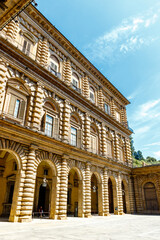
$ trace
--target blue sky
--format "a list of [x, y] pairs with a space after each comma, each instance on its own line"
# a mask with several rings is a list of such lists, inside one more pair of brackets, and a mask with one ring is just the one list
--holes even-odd
[[50, 22], [58, 28], [78, 49], [117, 87], [122, 94], [129, 99], [131, 103], [127, 108], [128, 119], [130, 127], [134, 130], [133, 138], [136, 150], [141, 150], [144, 156], [153, 156], [160, 160], [160, 0], [137, 0], [133, 1], [129, 0], [47, 0], [37, 0], [38, 8]]

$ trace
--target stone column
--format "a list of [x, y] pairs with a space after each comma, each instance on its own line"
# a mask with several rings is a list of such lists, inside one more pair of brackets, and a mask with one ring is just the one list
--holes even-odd
[[111, 100], [111, 115], [115, 120], [115, 103], [113, 97]]
[[68, 58], [63, 62], [63, 66], [62, 77], [64, 82], [68, 85], [70, 85], [72, 80], [72, 73], [71, 66], [71, 62], [69, 58]]
[[41, 122], [41, 114], [42, 110], [43, 98], [43, 90], [42, 86], [37, 83], [36, 89], [35, 93], [34, 102], [32, 113], [31, 126], [32, 129], [36, 130], [40, 130]]
[[127, 161], [129, 166], [132, 167], [132, 161], [131, 150], [130, 139], [128, 138], [129, 139], [125, 139], [125, 143], [126, 157]]
[[104, 168], [103, 176], [104, 180], [103, 184], [104, 186], [104, 216], [108, 216], [110, 215], [109, 212], [109, 200], [108, 185], [108, 169], [106, 168]]
[[6, 64], [3, 60], [3, 59], [0, 58], [0, 114], [2, 113], [3, 103], [4, 102], [5, 90], [7, 78], [6, 79], [7, 72], [7, 68]]
[[98, 91], [98, 103], [99, 109], [100, 107], [103, 111], [104, 109], [104, 102], [103, 97], [104, 99], [102, 87], [100, 87]]
[[90, 168], [90, 163], [88, 162], [86, 163], [85, 174], [85, 205], [84, 203], [85, 211], [85, 217], [91, 217], [91, 183]]
[[102, 147], [101, 151], [103, 156], [106, 156], [107, 155], [107, 151], [106, 136], [106, 130], [104, 124], [102, 124], [101, 129], [101, 138], [102, 140], [101, 141], [102, 145], [101, 143]]
[[60, 185], [59, 202], [59, 208], [58, 219], [63, 220], [67, 218], [67, 199], [68, 183], [67, 166], [67, 161], [69, 158], [69, 156], [68, 155], [64, 155], [62, 156], [61, 165], [61, 170], [60, 181]]
[[37, 54], [36, 58], [37, 60], [40, 64], [41, 65], [45, 67], [48, 67], [49, 51], [49, 45], [47, 39], [45, 38], [44, 40], [40, 39], [38, 43]]
[[5, 29], [6, 31], [6, 38], [10, 41], [12, 42], [15, 38], [16, 40], [16, 37], [18, 30], [19, 23], [17, 22], [16, 24], [15, 20], [13, 20], [9, 23], [8, 24]]
[[117, 133], [115, 133], [115, 156], [116, 160], [120, 160], [119, 147], [119, 141]]
[[85, 98], [89, 99], [89, 89], [88, 76], [86, 73], [82, 79], [82, 93]]
[[90, 145], [90, 119], [87, 113], [85, 113], [84, 126], [84, 146], [85, 150], [89, 151]]
[[134, 185], [134, 180], [133, 176], [130, 176], [128, 180], [129, 184], [129, 197], [130, 209], [130, 213], [132, 213], [132, 214], [136, 212], [135, 200]]
[[63, 113], [62, 128], [62, 141], [66, 143], [70, 142], [69, 141], [70, 124], [70, 104], [68, 100], [65, 100], [64, 103]]
[[32, 214], [34, 199], [34, 194], [36, 177], [35, 164], [35, 157], [36, 159], [35, 151], [37, 148], [38, 147], [32, 144], [30, 147], [27, 160], [26, 172], [24, 181], [24, 185], [22, 199], [20, 215], [20, 222], [28, 222], [32, 220]]
[[118, 179], [117, 184], [118, 184], [117, 188], [117, 192], [118, 206], [118, 214], [121, 215], [123, 214], [123, 205], [122, 190], [122, 184], [121, 175], [122, 174], [118, 173], [118, 177], [117, 181]]

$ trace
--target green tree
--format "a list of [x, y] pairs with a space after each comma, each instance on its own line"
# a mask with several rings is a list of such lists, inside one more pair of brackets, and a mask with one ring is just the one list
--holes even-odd
[[153, 157], [147, 156], [146, 161], [147, 162], [157, 162], [157, 159]]
[[130, 140], [131, 152], [132, 157], [134, 157], [134, 153], [135, 151], [133, 138], [134, 137], [130, 136]]
[[135, 159], [140, 160], [144, 160], [144, 158], [142, 153], [139, 149], [137, 152], [135, 150], [134, 155]]

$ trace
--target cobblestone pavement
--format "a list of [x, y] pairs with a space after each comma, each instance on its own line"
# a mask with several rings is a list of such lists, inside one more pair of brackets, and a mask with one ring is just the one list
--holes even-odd
[[40, 239], [49, 240], [69, 240], [67, 239], [76, 240], [127, 240], [160, 240], [160, 216], [136, 215], [127, 215], [119, 216], [113, 215], [109, 217], [105, 217], [95, 216], [89, 219], [83, 218], [68, 218], [68, 220], [58, 221], [60, 220], [39, 219], [35, 219], [29, 223], [12, 223], [0, 221], [0, 240], [42, 240]]

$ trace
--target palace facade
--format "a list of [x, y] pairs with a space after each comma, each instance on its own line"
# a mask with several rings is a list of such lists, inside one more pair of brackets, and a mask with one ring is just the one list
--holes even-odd
[[[93, 214], [107, 216], [111, 213], [118, 214], [135, 213], [137, 208], [136, 201], [138, 193], [135, 189], [139, 171], [132, 172], [132, 162], [129, 136], [133, 133], [128, 127], [126, 109], [129, 102], [63, 35], [35, 8], [35, 7], [31, 5], [17, 17], [17, 21], [12, 21], [0, 32], [0, 168], [0, 217], [9, 216], [9, 221], [18, 222], [31, 221], [32, 217], [39, 215], [42, 209], [44, 215], [54, 219], [64, 219], [68, 216], [89, 217]], [[143, 206], [139, 212], [148, 208], [142, 202]], [[154, 185], [156, 194], [156, 188], [160, 186], [160, 182]], [[159, 204], [155, 212], [159, 212]]]

